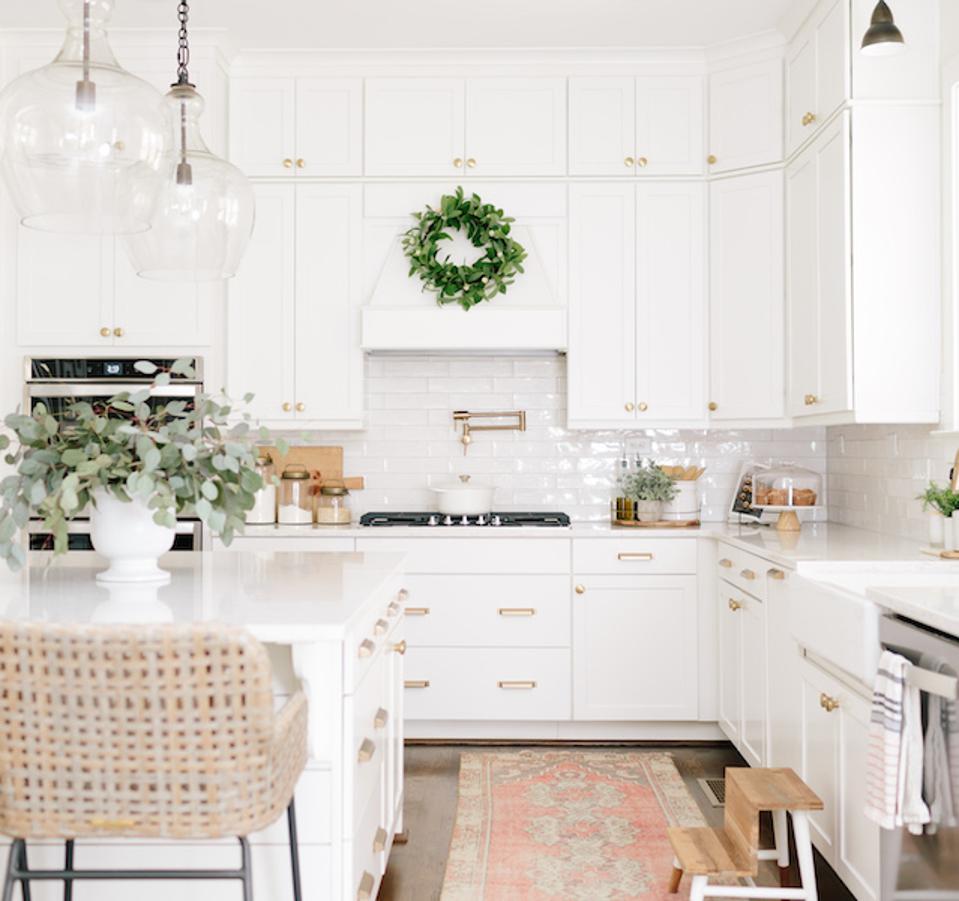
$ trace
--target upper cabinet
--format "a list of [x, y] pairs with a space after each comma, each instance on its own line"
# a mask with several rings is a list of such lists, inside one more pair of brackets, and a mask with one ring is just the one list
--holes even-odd
[[783, 114], [782, 61], [776, 58], [739, 65], [714, 72], [709, 76], [709, 131], [707, 160], [711, 174], [781, 162], [783, 157]]
[[365, 173], [374, 176], [553, 176], [566, 174], [566, 80], [562, 78], [486, 78], [466, 79], [408, 78], [374, 78], [366, 80]]
[[571, 175], [702, 175], [705, 161], [704, 130], [704, 79], [699, 76], [645, 76], [641, 77], [586, 77], [570, 79], [569, 90], [569, 170]]
[[232, 78], [230, 89], [230, 134], [231, 160], [249, 176], [353, 176], [362, 174], [362, 80], [358, 78], [321, 78], [247, 77]]

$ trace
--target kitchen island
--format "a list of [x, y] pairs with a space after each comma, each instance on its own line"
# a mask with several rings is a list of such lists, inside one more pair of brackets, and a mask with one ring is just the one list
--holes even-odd
[[[99, 585], [94, 577], [105, 565], [95, 554], [73, 554], [52, 561], [48, 554], [34, 554], [23, 573], [0, 575], [0, 615], [13, 620], [56, 623], [204, 623], [242, 626], [267, 645], [274, 671], [274, 690], [279, 703], [301, 685], [308, 698], [310, 759], [296, 791], [304, 897], [340, 899], [375, 896], [396, 833], [402, 830], [403, 770], [403, 555], [392, 553], [290, 553], [265, 550], [168, 554], [160, 563], [172, 576], [167, 584]], [[238, 857], [235, 842], [172, 842], [122, 840], [123, 867], [235, 867]], [[285, 823], [282, 819], [251, 839], [256, 898], [274, 900], [292, 898]], [[77, 845], [77, 863], [82, 867], [116, 866], [117, 841], [90, 841]], [[76, 901], [127, 901], [130, 891], [129, 883], [82, 883], [73, 888]], [[233, 901], [238, 889], [230, 882], [184, 883], [179, 889], [182, 898]], [[61, 865], [62, 843], [36, 846], [31, 843], [31, 865]], [[171, 887], [161, 882], [137, 883], [138, 901], [167, 901]], [[52, 883], [33, 886], [35, 901], [62, 898], [62, 886]]]

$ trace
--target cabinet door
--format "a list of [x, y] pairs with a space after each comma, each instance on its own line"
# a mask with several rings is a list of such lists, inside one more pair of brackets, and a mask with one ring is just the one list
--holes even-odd
[[[830, 864], [835, 861], [837, 808], [839, 801], [837, 767], [840, 727], [840, 717], [836, 711], [828, 712], [822, 702], [824, 697], [838, 699], [839, 687], [834, 679], [804, 658], [800, 663], [801, 686], [801, 724], [802, 762], [801, 777], [823, 801], [824, 810], [810, 812], [810, 824], [814, 843]], [[865, 757], [859, 766], [864, 766]], [[856, 814], [862, 816], [861, 809]]]
[[232, 396], [241, 397], [248, 392], [256, 392], [249, 412], [265, 421], [292, 421], [294, 417], [294, 264], [295, 186], [274, 183], [256, 185], [256, 222], [242, 267], [229, 286], [227, 313], [227, 383]]
[[635, 421], [635, 190], [632, 184], [575, 184], [570, 187], [570, 322], [567, 364], [568, 376], [568, 415], [571, 426], [593, 423], [631, 423]]
[[711, 374], [710, 401], [717, 406], [711, 418], [729, 420], [782, 417], [784, 401], [784, 366], [783, 181], [781, 172], [764, 172], [713, 181], [710, 186], [711, 209], [710, 282], [710, 346]]
[[631, 77], [585, 77], [569, 79], [569, 171], [571, 175], [633, 175], [635, 171], [636, 133], [635, 79]]
[[367, 175], [458, 175], [464, 170], [464, 116], [465, 88], [463, 80], [431, 78], [374, 78], [366, 80], [365, 133], [365, 171]]
[[718, 596], [719, 683], [718, 702], [719, 711], [718, 723], [728, 738], [738, 747], [741, 739], [742, 709], [742, 603], [742, 597], [721, 581]]
[[585, 592], [573, 597], [573, 654], [574, 720], [695, 720], [698, 710], [698, 644], [696, 630], [696, 576], [648, 576], [627, 580], [597, 577], [585, 584]]
[[110, 345], [114, 342], [113, 330], [116, 326], [113, 315], [113, 240], [97, 236], [53, 234], [18, 226], [17, 231], [17, 337], [20, 345], [83, 346]]
[[636, 147], [635, 154], [639, 173], [652, 175], [675, 174], [702, 174], [705, 161], [704, 134], [704, 80], [698, 76], [651, 76], [638, 78], [636, 82]]
[[295, 398], [296, 419], [323, 423], [327, 427], [361, 427], [363, 411], [363, 357], [359, 341], [360, 265], [362, 222], [362, 188], [358, 185], [335, 185], [303, 184], [297, 186], [296, 207]]
[[768, 744], [766, 766], [789, 767], [797, 772], [801, 771], [801, 717], [800, 713], [801, 701], [799, 669], [801, 652], [790, 631], [789, 618], [790, 593], [796, 580], [793, 572], [785, 571], [780, 579], [767, 577], [766, 608], [768, 676]]
[[742, 648], [742, 714], [741, 753], [753, 767], [766, 765], [767, 699], [767, 657], [765, 611], [764, 602], [743, 593], [741, 600], [743, 605], [741, 610]]
[[469, 175], [482, 176], [566, 175], [566, 83], [564, 78], [478, 78], [468, 80], [466, 87], [466, 147]]
[[832, 5], [822, 13], [816, 27], [816, 105], [814, 110], [818, 123], [825, 122], [832, 113], [841, 106], [850, 95], [850, 49], [848, 15], [850, 5], [840, 0], [833, 0]]
[[710, 121], [709, 152], [717, 161], [710, 166], [710, 171], [714, 173], [778, 162], [783, 157], [783, 110], [782, 61], [773, 59], [713, 73], [710, 77]]
[[636, 390], [638, 421], [706, 419], [705, 395], [705, 188], [700, 183], [644, 183], [637, 188], [636, 340]]
[[301, 78], [296, 81], [295, 153], [297, 174], [313, 176], [354, 176], [362, 174], [362, 80], [358, 78]]
[[810, 115], [815, 115], [817, 101], [816, 68], [816, 46], [815, 31], [808, 29], [800, 33], [791, 45], [786, 62], [786, 145], [787, 155], [792, 153], [813, 134], [815, 121], [809, 119]]
[[249, 176], [292, 176], [296, 173], [293, 164], [296, 154], [295, 111], [296, 81], [292, 78], [266, 77], [239, 77], [230, 79], [230, 160]]

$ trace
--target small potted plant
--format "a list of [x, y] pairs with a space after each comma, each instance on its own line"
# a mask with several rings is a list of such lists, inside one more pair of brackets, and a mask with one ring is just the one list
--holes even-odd
[[[133, 393], [121, 392], [103, 403], [74, 402], [57, 418], [40, 403], [28, 414], [18, 412], [5, 417], [6, 427], [15, 434], [17, 445], [4, 459], [17, 470], [0, 482], [0, 555], [14, 571], [24, 565], [25, 553], [17, 534], [33, 518], [42, 518], [44, 528], [53, 535], [53, 554], [67, 551], [68, 522], [80, 514], [90, 516], [93, 547], [111, 564], [97, 579], [109, 582], [164, 581], [170, 577], [157, 566], [158, 557], [172, 548], [177, 514], [189, 509], [227, 545], [241, 528], [263, 482], [257, 470], [248, 414], [235, 424], [228, 423], [235, 414], [228, 398], [201, 394], [192, 402], [151, 400], [150, 387]], [[190, 360], [178, 360], [165, 372], [146, 360], [136, 363], [137, 370], [154, 377], [153, 388], [170, 384], [172, 374], [190, 375]], [[0, 449], [10, 448], [10, 438], [0, 435]], [[269, 433], [261, 429], [261, 437], [268, 440]]]
[[650, 461], [624, 479], [624, 489], [626, 496], [635, 500], [636, 518], [641, 522], [656, 522], [662, 519], [664, 505], [674, 499], [678, 492], [675, 481], [657, 465]]
[[954, 512], [959, 511], [959, 493], [948, 486], [942, 487], [935, 482], [930, 482], [929, 486], [917, 499], [922, 501], [923, 509], [929, 513], [930, 543], [934, 546], [941, 546], [945, 543], [945, 533], [946, 527]]

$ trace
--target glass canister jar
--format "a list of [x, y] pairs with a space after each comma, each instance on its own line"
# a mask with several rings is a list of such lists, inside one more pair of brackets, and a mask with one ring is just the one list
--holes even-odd
[[263, 487], [256, 492], [253, 507], [246, 515], [246, 524], [274, 524], [277, 520], [277, 488], [274, 483], [275, 473], [275, 467], [268, 451], [264, 449], [259, 452], [256, 465], [256, 471], [263, 481]]
[[312, 524], [314, 519], [310, 477], [309, 471], [301, 464], [290, 464], [284, 468], [280, 481], [277, 522], [281, 524]]
[[352, 520], [351, 504], [348, 490], [342, 482], [336, 481], [330, 481], [323, 484], [317, 497], [316, 512], [316, 521], [318, 525], [349, 525]]

